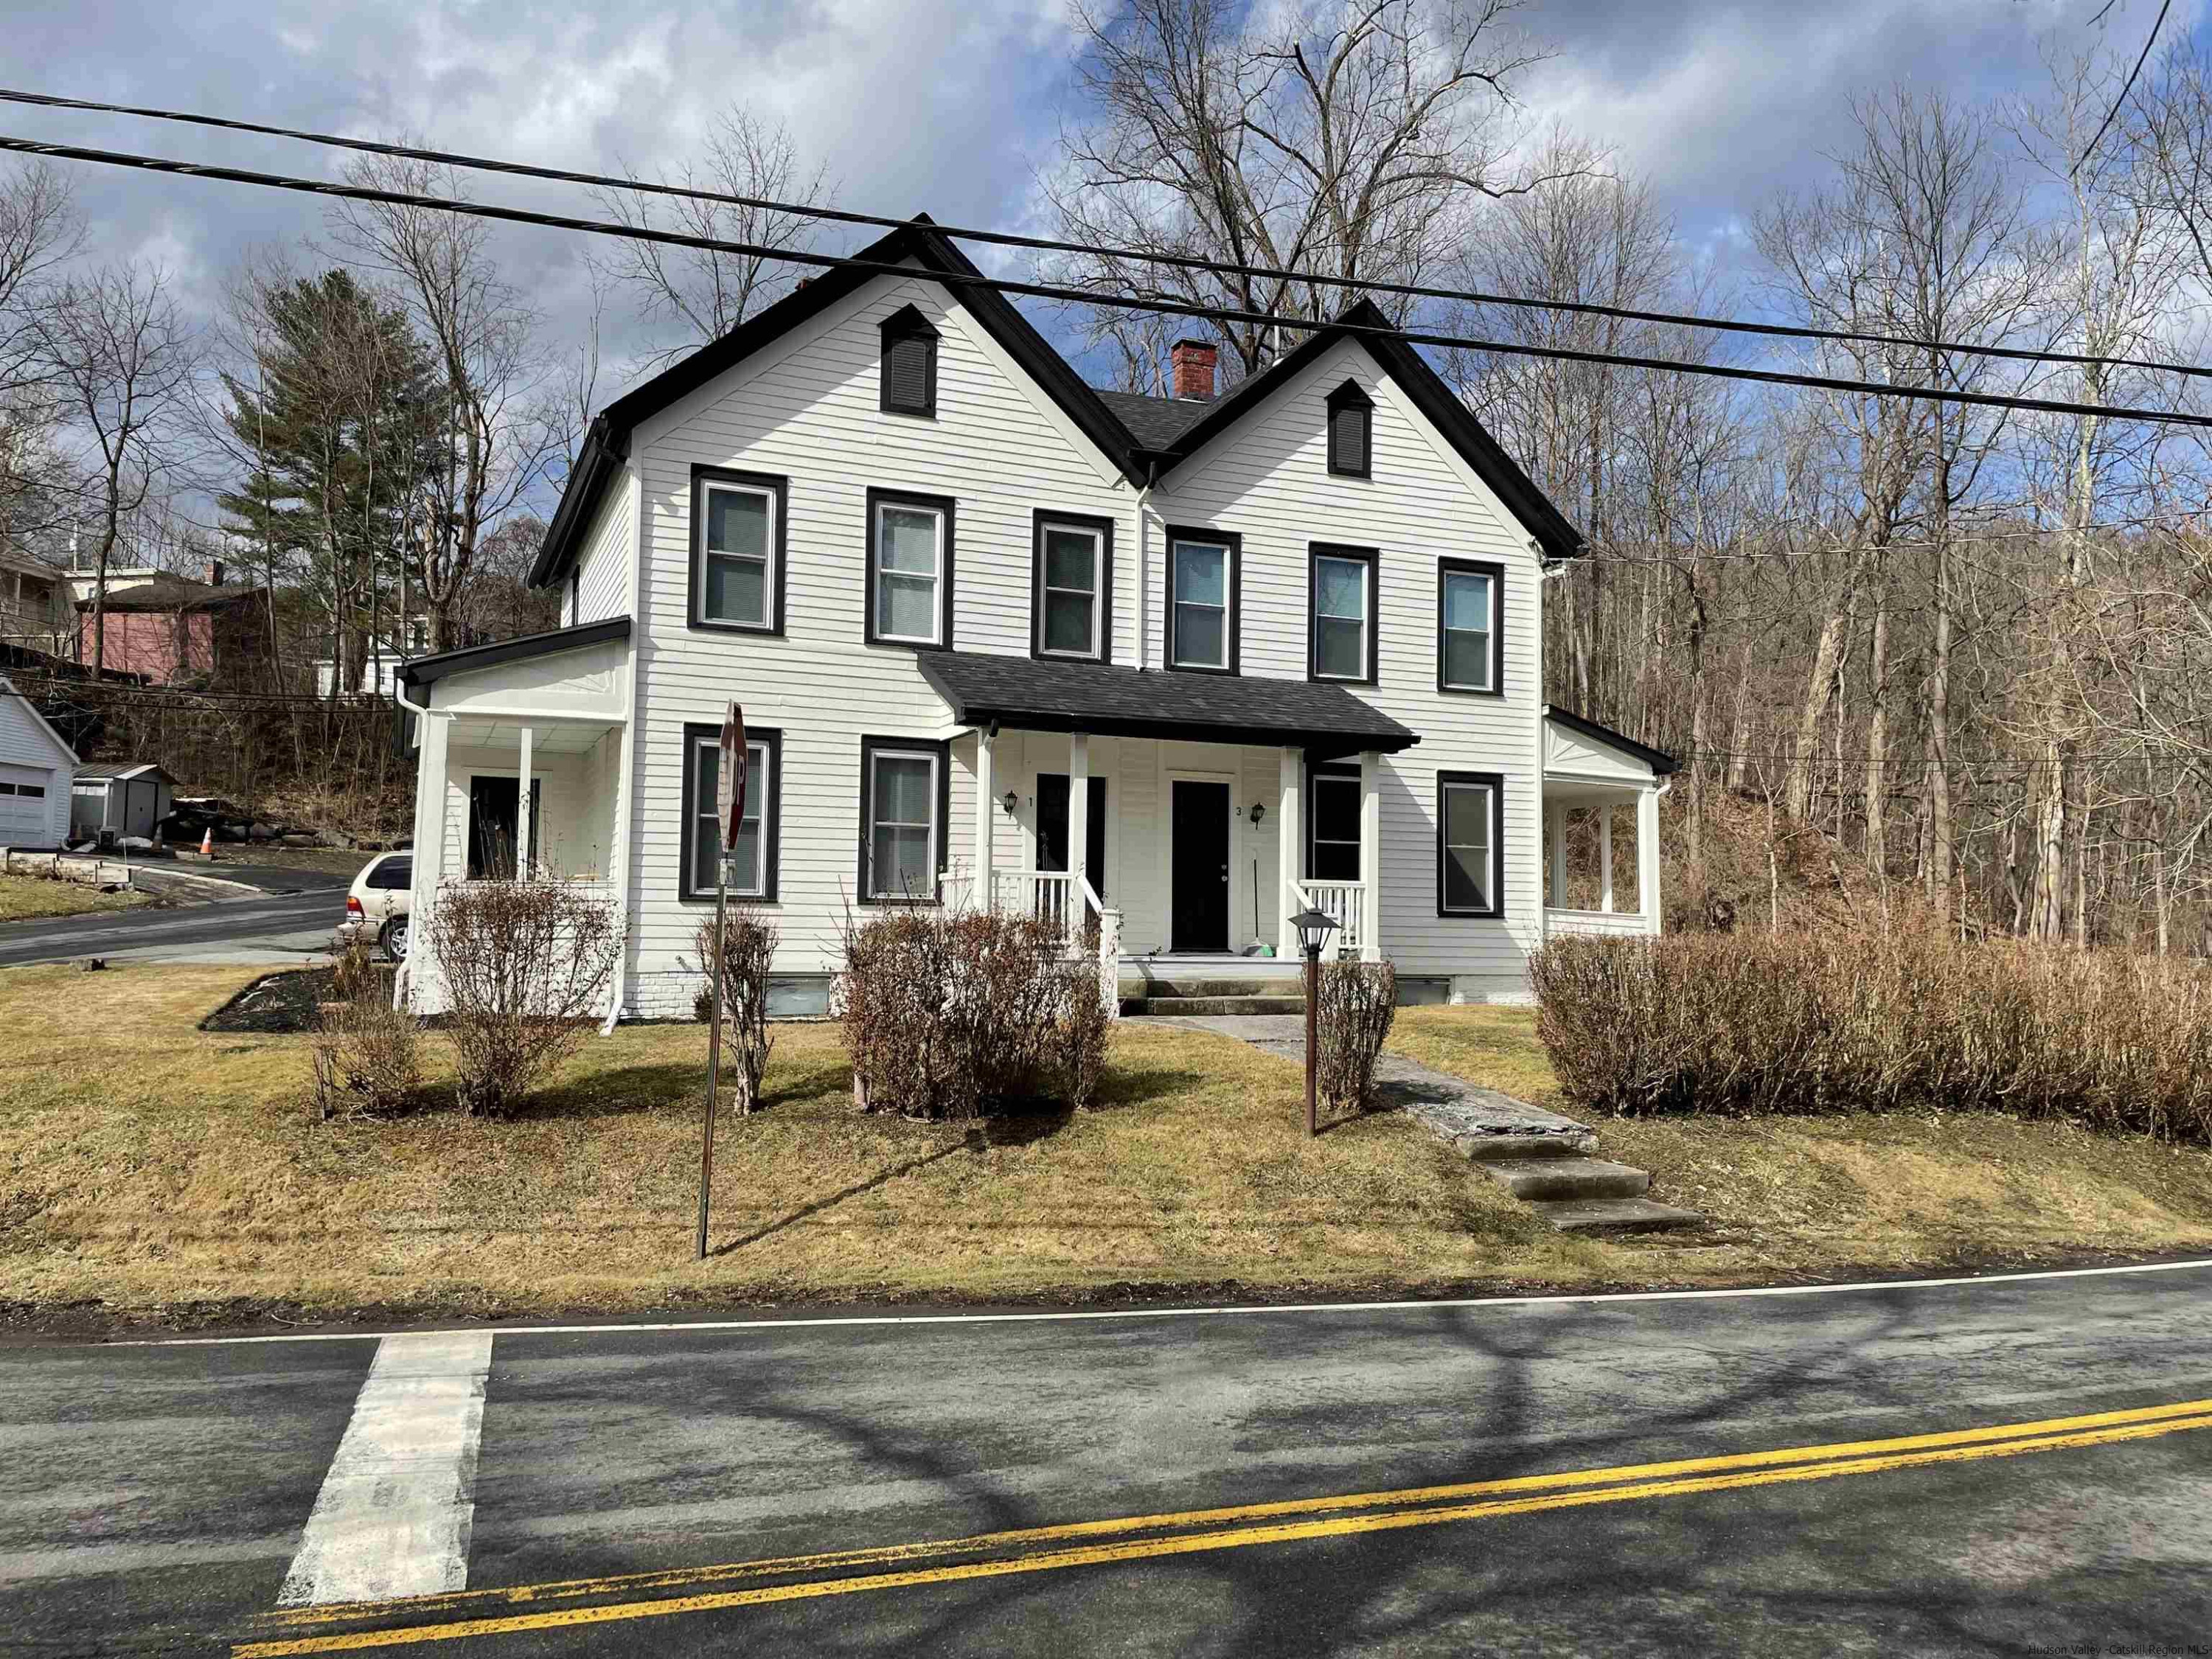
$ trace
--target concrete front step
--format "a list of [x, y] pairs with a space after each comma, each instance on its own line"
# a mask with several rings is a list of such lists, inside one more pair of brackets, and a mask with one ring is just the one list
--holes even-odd
[[1561, 1231], [1580, 1233], [1629, 1233], [1676, 1230], [1703, 1226], [1705, 1218], [1699, 1213], [1640, 1197], [1583, 1200], [1554, 1200], [1533, 1202], [1529, 1207]]
[[1491, 1160], [1479, 1164], [1486, 1174], [1519, 1199], [1533, 1203], [1544, 1200], [1589, 1200], [1638, 1198], [1649, 1188], [1650, 1178], [1646, 1170], [1620, 1164], [1577, 1155]]
[[1522, 1160], [1577, 1158], [1595, 1150], [1595, 1136], [1586, 1130], [1571, 1133], [1468, 1133], [1454, 1137], [1453, 1146], [1471, 1160], [1480, 1164]]
[[1124, 998], [1123, 1012], [1161, 1016], [1304, 1015], [1306, 1006], [1302, 996], [1251, 994], [1153, 995], [1138, 999]]
[[1289, 974], [1273, 977], [1225, 975], [1192, 975], [1177, 978], [1121, 979], [1122, 993], [1142, 1000], [1260, 996], [1303, 996], [1302, 979]]

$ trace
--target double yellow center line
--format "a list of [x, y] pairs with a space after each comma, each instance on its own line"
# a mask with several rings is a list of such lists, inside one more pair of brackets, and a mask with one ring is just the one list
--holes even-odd
[[2212, 1398], [2161, 1406], [1916, 1436], [1522, 1476], [1491, 1480], [1104, 1519], [913, 1543], [372, 1602], [284, 1609], [260, 1620], [261, 1635], [233, 1647], [234, 1659], [271, 1659], [591, 1626], [1314, 1539], [1374, 1533], [1553, 1510], [1817, 1480], [2136, 1440], [2212, 1426]]

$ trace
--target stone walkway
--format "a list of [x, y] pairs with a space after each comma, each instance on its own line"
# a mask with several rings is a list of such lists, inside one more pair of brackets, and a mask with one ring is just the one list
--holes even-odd
[[[1563, 1138], [1582, 1145], [1595, 1144], [1595, 1131], [1578, 1121], [1387, 1052], [1377, 1058], [1377, 1095], [1388, 1104], [1401, 1107], [1464, 1152], [1473, 1151], [1472, 1142], [1498, 1136], [1531, 1135]], [[1203, 1030], [1241, 1040], [1267, 1053], [1302, 1064], [1304, 1054], [1304, 1015], [1259, 1016], [1133, 1016], [1127, 1023]]]

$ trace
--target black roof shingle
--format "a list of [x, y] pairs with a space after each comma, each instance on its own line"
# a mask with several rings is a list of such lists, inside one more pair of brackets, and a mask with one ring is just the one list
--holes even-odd
[[921, 654], [921, 672], [961, 723], [977, 726], [997, 722], [1011, 728], [1231, 743], [1259, 742], [1303, 748], [1323, 758], [1364, 750], [1398, 752], [1419, 742], [1416, 732], [1366, 705], [1342, 684], [1278, 678], [1195, 674], [1103, 664], [969, 653], [937, 652]]

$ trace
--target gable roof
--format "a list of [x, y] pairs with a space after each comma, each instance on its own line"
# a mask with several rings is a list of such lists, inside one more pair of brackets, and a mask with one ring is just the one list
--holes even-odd
[[836, 266], [611, 404], [592, 422], [528, 579], [532, 586], [545, 587], [568, 574], [602, 494], [620, 470], [636, 425], [724, 374], [783, 335], [884, 275], [859, 266], [913, 261], [918, 276], [944, 277], [962, 304], [1134, 486], [1163, 481], [1212, 439], [1263, 405], [1270, 395], [1340, 340], [1355, 339], [1453, 448], [1531, 532], [1547, 559], [1565, 558], [1579, 551], [1583, 539], [1417, 352], [1395, 334], [1352, 334], [1349, 329], [1391, 329], [1394, 325], [1371, 301], [1362, 300], [1267, 368], [1210, 403], [1101, 392], [1090, 386], [999, 290], [957, 280], [982, 274], [923, 214], [852, 256], [858, 264]]
[[1665, 751], [1646, 745], [1598, 722], [1555, 705], [1544, 705], [1543, 717], [1578, 735], [1612, 748], [1627, 757], [1650, 765], [1656, 777], [1671, 775], [1680, 769], [1676, 759]]
[[412, 658], [402, 663], [396, 671], [397, 680], [411, 687], [425, 685], [447, 675], [577, 649], [613, 640], [628, 640], [631, 631], [631, 618], [625, 615], [599, 621]]

